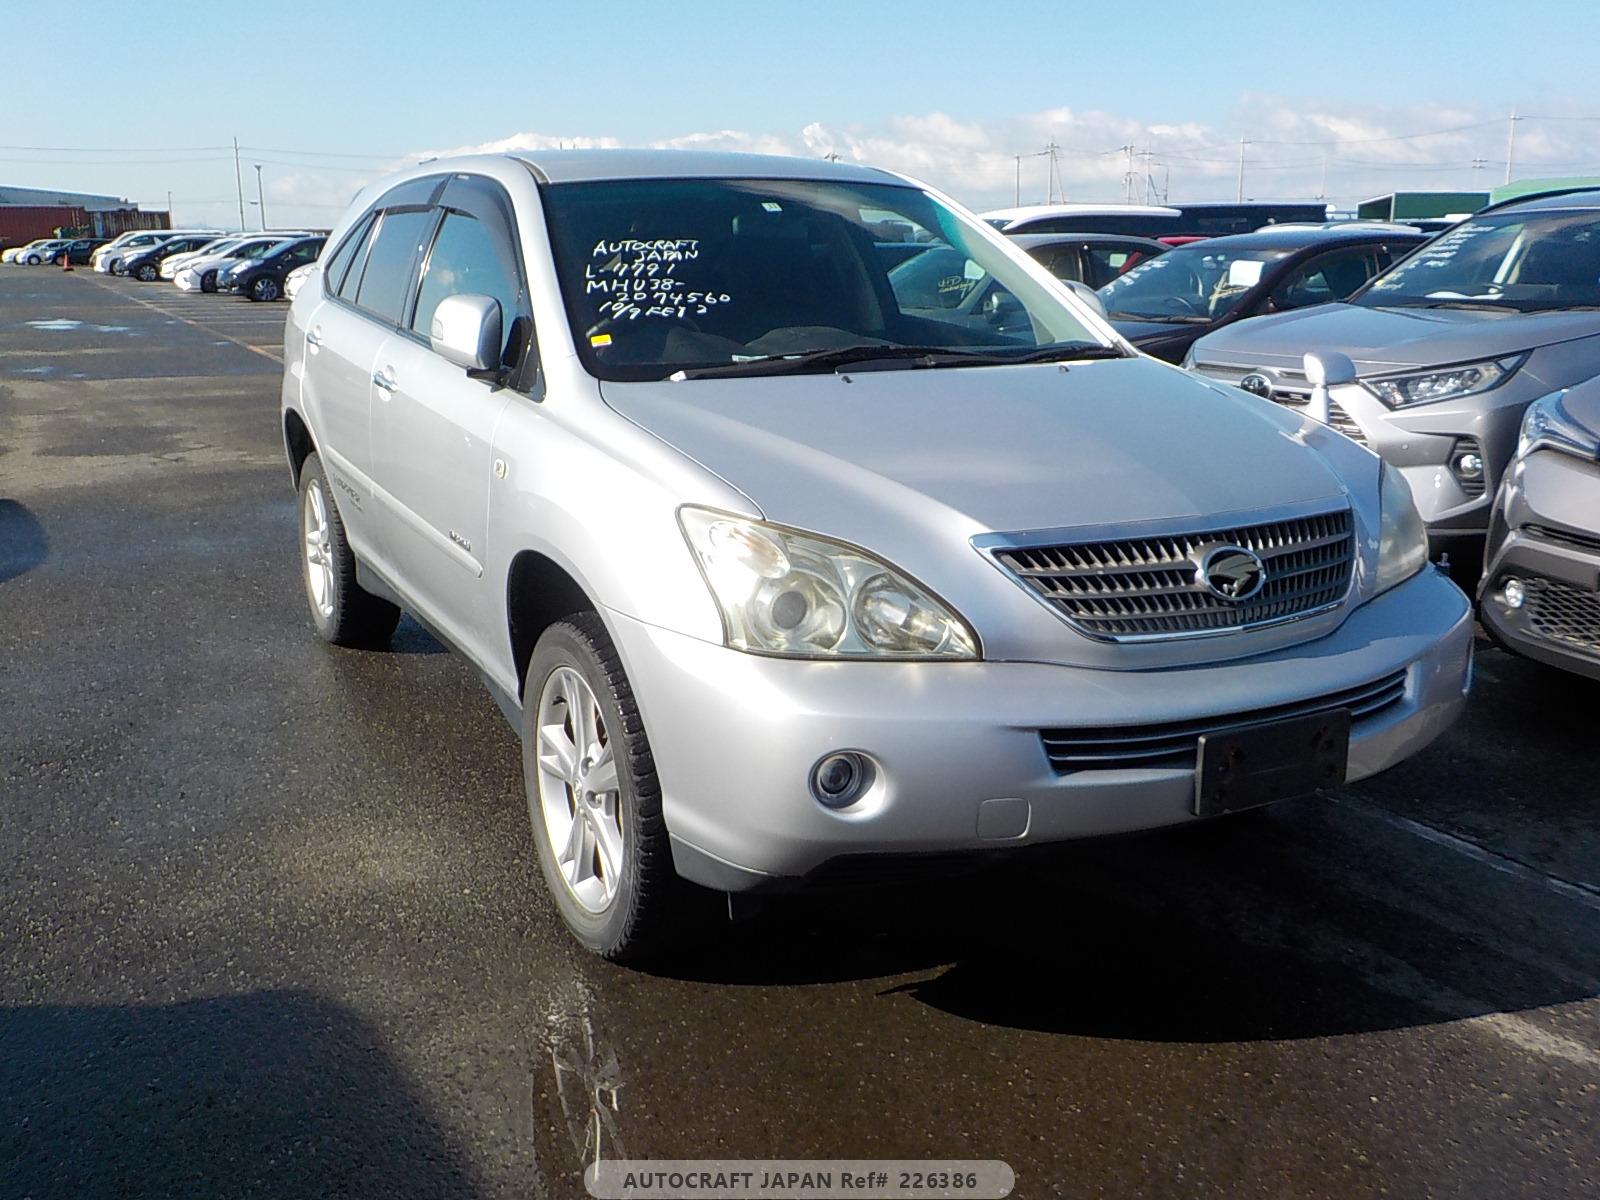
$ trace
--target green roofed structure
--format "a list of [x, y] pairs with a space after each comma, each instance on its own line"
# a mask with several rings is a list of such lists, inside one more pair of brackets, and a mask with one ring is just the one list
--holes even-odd
[[1459, 192], [1433, 191], [1391, 193], [1364, 201], [1358, 206], [1357, 215], [1362, 220], [1392, 221], [1458, 219], [1475, 212], [1490, 202], [1490, 193], [1481, 191]]
[[1566, 189], [1600, 189], [1600, 176], [1583, 176], [1579, 177], [1557, 177], [1520, 180], [1495, 188], [1491, 194], [1492, 202], [1499, 202], [1533, 194]]

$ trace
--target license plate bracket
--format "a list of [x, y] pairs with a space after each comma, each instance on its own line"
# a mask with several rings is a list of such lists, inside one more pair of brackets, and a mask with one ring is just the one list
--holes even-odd
[[1211, 816], [1311, 794], [1343, 783], [1346, 777], [1351, 719], [1348, 709], [1337, 709], [1306, 716], [1201, 735], [1199, 739], [1194, 810], [1196, 816]]

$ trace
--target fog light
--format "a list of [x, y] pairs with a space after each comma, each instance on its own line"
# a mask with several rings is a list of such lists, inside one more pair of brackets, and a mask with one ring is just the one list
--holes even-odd
[[1481, 455], [1475, 452], [1467, 451], [1457, 455], [1453, 461], [1452, 468], [1455, 474], [1460, 478], [1467, 480], [1477, 480], [1482, 479], [1484, 471], [1484, 464]]
[[1502, 602], [1510, 609], [1517, 610], [1523, 606], [1526, 596], [1524, 584], [1514, 577], [1506, 579], [1502, 586], [1501, 593]]
[[873, 777], [873, 766], [864, 756], [854, 752], [840, 752], [825, 756], [811, 769], [810, 790], [818, 802], [829, 808], [844, 808], [858, 800], [871, 784]]

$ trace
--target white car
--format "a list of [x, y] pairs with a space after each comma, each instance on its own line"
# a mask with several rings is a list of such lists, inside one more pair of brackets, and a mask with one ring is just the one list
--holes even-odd
[[285, 243], [303, 235], [273, 233], [238, 239], [237, 244], [218, 253], [203, 254], [185, 263], [174, 278], [175, 285], [182, 291], [216, 292], [218, 276], [222, 271], [249, 260], [260, 258]]
[[37, 239], [25, 244], [7, 249], [0, 255], [0, 262], [10, 262], [21, 263], [25, 254], [34, 249], [43, 247], [50, 239]]
[[72, 239], [61, 239], [57, 238], [33, 242], [20, 250], [14, 261], [31, 266], [36, 266], [53, 261], [55, 255], [68, 245]]
[[286, 299], [292, 301], [303, 284], [319, 269], [320, 262], [314, 261], [296, 268], [285, 277], [284, 288], [284, 295]]
[[1167, 222], [1177, 223], [1184, 214], [1178, 209], [1164, 206], [1125, 204], [1062, 203], [1029, 205], [993, 210], [980, 214], [983, 220], [1007, 234], [1030, 232], [1087, 232], [1122, 233], [1151, 237], [1157, 236]]
[[161, 261], [158, 272], [159, 277], [166, 280], [173, 280], [179, 269], [188, 262], [205, 255], [225, 252], [242, 241], [238, 235], [217, 238], [195, 250], [171, 255]]

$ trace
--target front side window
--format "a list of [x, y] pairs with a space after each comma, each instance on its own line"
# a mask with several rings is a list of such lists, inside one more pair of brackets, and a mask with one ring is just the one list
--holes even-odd
[[1355, 247], [1320, 256], [1294, 271], [1273, 293], [1273, 304], [1277, 309], [1284, 310], [1340, 301], [1349, 296], [1377, 272], [1377, 263], [1374, 249], [1370, 247]]
[[417, 303], [410, 327], [425, 338], [431, 334], [433, 313], [440, 301], [450, 295], [469, 294], [488, 295], [500, 304], [503, 337], [511, 337], [513, 320], [519, 315], [521, 287], [505, 248], [499, 245], [483, 222], [465, 213], [447, 210], [429, 256], [419, 285]]
[[1137, 266], [1100, 289], [1102, 299], [1112, 319], [1176, 323], [1207, 323], [1228, 314], [1247, 292], [1260, 283], [1271, 264], [1287, 256], [1288, 250], [1218, 250], [1203, 242], [1168, 251]]
[[435, 215], [429, 210], [403, 210], [386, 212], [380, 222], [355, 292], [355, 304], [390, 323], [399, 323], [409, 285], [413, 266]]
[[1440, 236], [1381, 275], [1351, 302], [1367, 307], [1459, 307], [1527, 311], [1600, 306], [1600, 212], [1592, 211], [1502, 212], [1469, 219]]
[[[948, 353], [934, 365], [957, 365], [955, 358], [1016, 356], [1055, 347], [1109, 351], [1056, 292], [991, 242], [981, 226], [914, 187], [889, 184], [761, 179], [668, 179], [565, 183], [542, 188], [554, 259], [578, 352], [590, 372], [605, 380], [661, 379], [683, 369], [717, 368], [736, 373], [754, 361], [791, 360], [796, 369], [827, 352], [854, 353], [880, 347], [908, 360], [920, 349]], [[886, 224], [923, 249], [894, 265], [880, 243]]]

